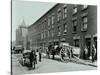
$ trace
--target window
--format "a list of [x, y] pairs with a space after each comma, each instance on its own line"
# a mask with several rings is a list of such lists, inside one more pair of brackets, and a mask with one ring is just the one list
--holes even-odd
[[75, 39], [74, 41], [74, 45], [75, 47], [79, 47], [79, 39]]
[[44, 19], [44, 27], [43, 30], [46, 26], [46, 23], [47, 21], [48, 20]]
[[52, 17], [52, 24], [54, 24], [55, 14], [53, 12]]
[[73, 10], [73, 14], [76, 14], [78, 10], [77, 7], [77, 5], [74, 5]]
[[63, 12], [63, 18], [64, 20], [67, 16], [67, 7], [64, 7]]
[[77, 8], [74, 8], [73, 12], [74, 14], [77, 13]]
[[43, 39], [43, 31], [41, 34], [41, 39]]
[[45, 35], [47, 39], [48, 34], [47, 36], [47, 31], [45, 31]]
[[44, 31], [44, 38], [46, 38], [46, 31]]
[[61, 17], [61, 9], [58, 9], [58, 13], [57, 16], [58, 14], [58, 19], [56, 20], [60, 21]]
[[40, 28], [44, 29], [46, 25], [46, 19], [44, 19], [41, 24], [42, 24], [42, 27]]
[[58, 36], [60, 36], [61, 32], [60, 33], [61, 29], [59, 25], [58, 28]]
[[48, 18], [48, 26], [50, 26], [50, 18]]
[[67, 24], [64, 24], [64, 34], [68, 33], [67, 32]]
[[87, 17], [83, 17], [83, 22], [86, 23], [87, 23]]
[[84, 17], [88, 15], [88, 12], [84, 12], [86, 13], [81, 14], [81, 17]]
[[52, 37], [54, 36], [54, 30], [51, 31]]
[[54, 26], [55, 14], [53, 12], [52, 16], [51, 20], [52, 18], [52, 28], [54, 28]]
[[82, 10], [84, 10], [88, 8], [88, 5], [83, 5]]
[[87, 20], [88, 22], [87, 16], [83, 17], [82, 18], [82, 29], [80, 30], [85, 31], [87, 30]]
[[50, 37], [50, 31], [48, 29], [48, 37]]
[[76, 30], [76, 26], [73, 26], [73, 31], [75, 34]]
[[76, 33], [77, 29], [77, 20], [74, 20], [73, 23], [73, 33]]
[[83, 24], [83, 30], [85, 31], [87, 28], [87, 24]]
[[41, 28], [44, 29], [44, 22], [42, 22]]

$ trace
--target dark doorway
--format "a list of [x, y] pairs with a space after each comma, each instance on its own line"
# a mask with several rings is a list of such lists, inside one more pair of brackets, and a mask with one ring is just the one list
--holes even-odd
[[74, 42], [74, 46], [76, 47], [80, 47], [79, 43], [79, 39], [75, 39]]
[[95, 58], [97, 61], [97, 37], [94, 37], [94, 43], [96, 50], [96, 54]]
[[86, 46], [88, 50], [87, 56], [89, 59], [91, 52], [91, 38], [86, 38]]

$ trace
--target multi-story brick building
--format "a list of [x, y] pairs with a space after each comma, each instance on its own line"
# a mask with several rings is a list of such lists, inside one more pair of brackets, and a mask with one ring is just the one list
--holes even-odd
[[51, 42], [55, 44], [62, 42], [64, 42], [68, 43], [73, 46], [80, 47], [81, 49], [80, 55], [81, 59], [83, 57], [83, 53], [85, 46], [88, 48], [88, 58], [91, 54], [92, 48], [92, 46], [94, 42], [97, 49], [97, 6], [88, 5], [84, 5], [68, 4], [59, 4], [61, 3], [57, 4], [53, 7], [34, 23], [28, 27], [29, 34], [28, 37], [29, 35], [30, 46], [33, 47], [47, 47], [49, 42]]

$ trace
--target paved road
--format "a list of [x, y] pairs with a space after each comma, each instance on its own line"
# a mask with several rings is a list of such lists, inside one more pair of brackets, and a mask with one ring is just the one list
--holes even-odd
[[24, 69], [18, 61], [18, 58], [14, 55], [12, 55], [12, 75], [24, 74], [23, 73], [25, 74], [25, 70]]
[[23, 67], [20, 63], [19, 65], [19, 62], [16, 60], [22, 56], [17, 55], [17, 57], [14, 55], [12, 55], [12, 61], [13, 71], [13, 75], [22, 74], [26, 74], [41, 73], [46, 73], [50, 72], [48, 73], [53, 72], [62, 72], [73, 71], [88, 70], [95, 70], [98, 68], [94, 67], [85, 65], [73, 63], [71, 62], [65, 63], [61, 62], [58, 60], [53, 60], [44, 58], [43, 57], [42, 62], [38, 62], [37, 66], [36, 64], [36, 69], [34, 70], [28, 70], [28, 68], [27, 67]]

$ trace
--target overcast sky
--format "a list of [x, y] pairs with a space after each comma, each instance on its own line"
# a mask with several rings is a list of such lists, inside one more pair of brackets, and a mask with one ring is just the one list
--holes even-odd
[[12, 0], [12, 40], [16, 40], [15, 39], [16, 28], [18, 27], [18, 24], [19, 26], [22, 22], [24, 18], [24, 20], [27, 26], [31, 25], [33, 23], [38, 19], [46, 12], [56, 4], [57, 3], [52, 3], [42, 2], [38, 2], [34, 1], [36, 2], [32, 1], [24, 1], [20, 0], [22, 1], [18, 0]]

